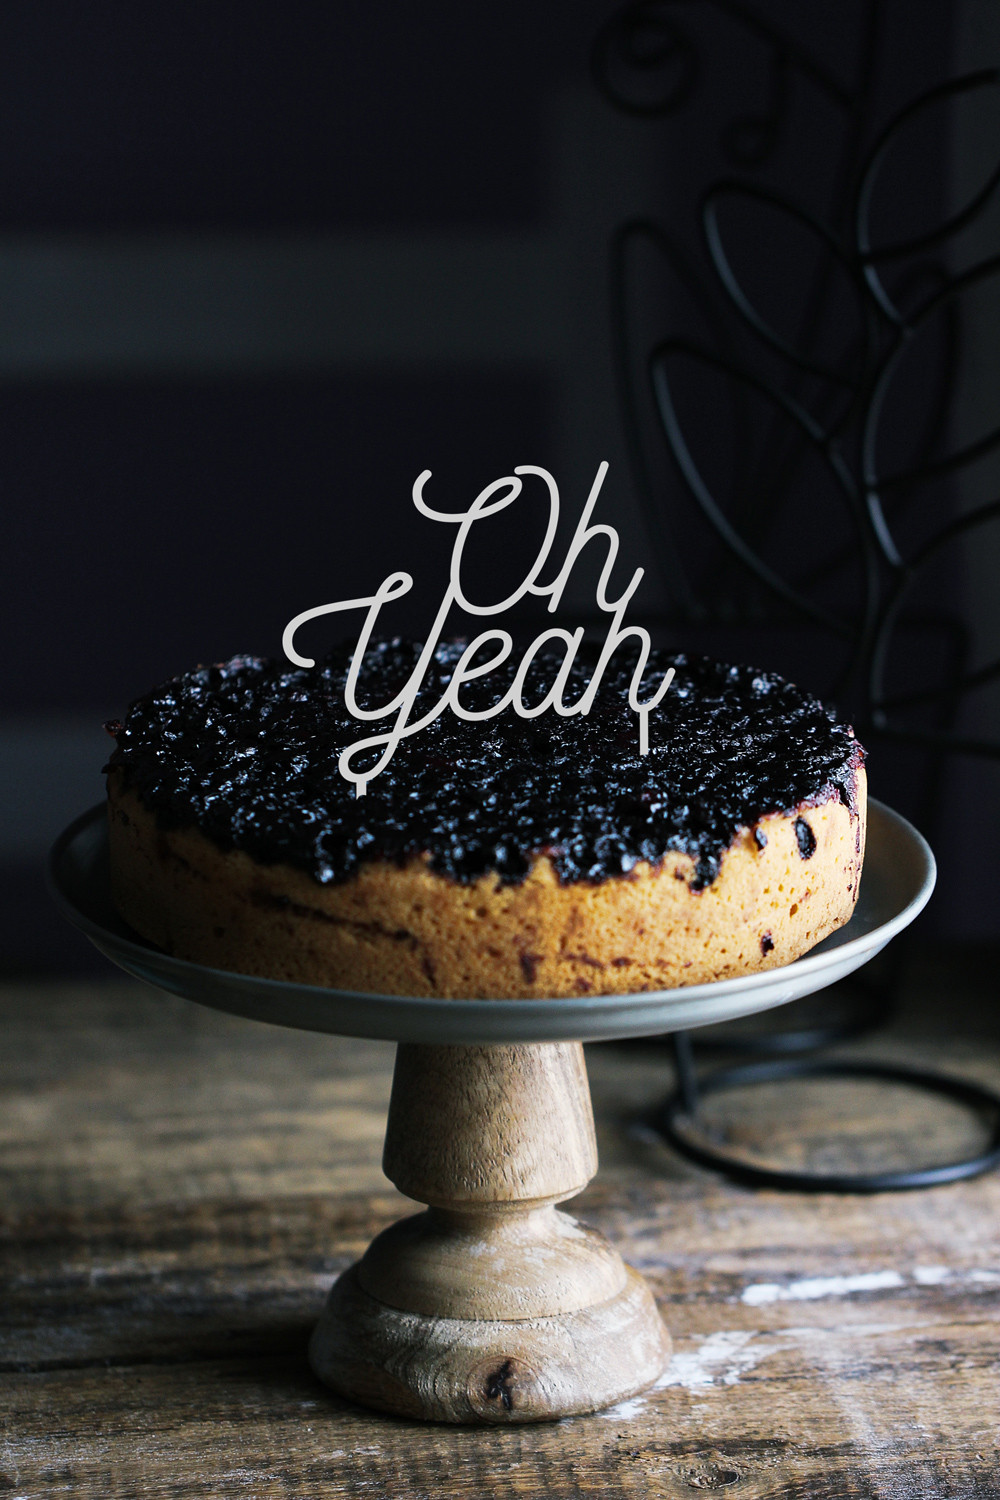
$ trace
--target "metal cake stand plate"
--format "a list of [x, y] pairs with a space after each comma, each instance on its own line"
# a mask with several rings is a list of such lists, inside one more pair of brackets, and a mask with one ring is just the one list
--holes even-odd
[[51, 885], [63, 913], [121, 968], [157, 987], [240, 1016], [314, 1031], [399, 1041], [382, 1165], [397, 1188], [429, 1209], [390, 1226], [335, 1283], [310, 1345], [310, 1361], [320, 1378], [344, 1397], [397, 1414], [441, 1421], [503, 1423], [544, 1420], [600, 1409], [646, 1388], [659, 1378], [671, 1346], [648, 1287], [601, 1236], [553, 1207], [583, 1189], [598, 1167], [582, 1042], [684, 1030], [755, 1013], [823, 989], [866, 963], [917, 916], [933, 890], [936, 866], [926, 842], [903, 818], [872, 801], [861, 895], [850, 923], [798, 961], [779, 969], [732, 980], [659, 992], [546, 1000], [439, 1000], [337, 991], [219, 971], [171, 957], [145, 943], [121, 921], [111, 905], [105, 809], [95, 807], [64, 832], [51, 854]]

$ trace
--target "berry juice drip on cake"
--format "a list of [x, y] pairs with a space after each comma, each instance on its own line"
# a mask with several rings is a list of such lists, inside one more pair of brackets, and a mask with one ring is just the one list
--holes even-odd
[[[338, 754], [358, 733], [343, 696], [353, 648], [344, 647], [310, 670], [245, 656], [174, 679], [131, 705], [108, 766], [116, 895], [121, 912], [142, 934], [180, 954], [219, 966], [356, 990], [475, 997], [627, 992], [697, 982], [788, 962], [851, 916], [864, 848], [864, 757], [851, 731], [816, 701], [776, 675], [698, 658], [652, 653], [643, 680], [646, 694], [673, 668], [671, 687], [648, 719], [648, 753], [641, 754], [627, 694], [636, 659], [620, 649], [603, 673], [594, 706], [586, 716], [525, 719], [506, 714], [470, 724], [447, 711], [398, 749], [360, 799], [338, 772]], [[394, 639], [368, 651], [357, 701], [373, 709], [391, 700], [408, 681], [421, 648]], [[464, 646], [440, 645], [421, 686], [416, 711], [440, 698]], [[487, 709], [509, 688], [513, 668], [463, 683], [460, 701], [471, 710]], [[545, 698], [561, 659], [539, 656], [531, 665], [522, 696], [528, 706]], [[562, 696], [569, 704], [589, 685], [595, 661], [581, 649]]]

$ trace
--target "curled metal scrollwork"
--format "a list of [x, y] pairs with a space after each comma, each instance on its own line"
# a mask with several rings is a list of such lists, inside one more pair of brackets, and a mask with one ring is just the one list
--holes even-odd
[[[856, 82], [846, 85], [819, 59], [739, 0], [635, 0], [610, 19], [594, 44], [593, 74], [609, 103], [635, 116], [670, 122], [691, 103], [705, 64], [692, 24], [699, 13], [746, 33], [765, 60], [760, 114], [729, 120], [717, 138], [727, 171], [702, 189], [698, 206], [701, 257], [654, 218], [637, 218], [620, 225], [611, 245], [612, 311], [626, 434], [649, 529], [657, 544], [676, 616], [694, 622], [720, 618], [719, 594], [707, 598], [703, 578], [678, 541], [686, 523], [682, 506], [657, 475], [650, 433], [658, 435], [721, 565], [737, 617], [799, 621], [843, 643], [838, 691], [869, 730], [930, 748], [1000, 758], [1000, 744], [959, 732], [962, 697], [1000, 679], [1000, 658], [970, 665], [967, 623], [956, 601], [933, 617], [947, 643], [937, 680], [915, 688], [890, 681], [895, 636], [929, 569], [982, 528], [1000, 525], [1000, 500], [963, 508], [941, 486], [1000, 448], [1000, 412], [984, 432], [948, 446], [949, 415], [962, 359], [963, 303], [1000, 281], [1000, 254], [956, 269], [946, 253], [1000, 190], [1000, 158], [962, 205], [919, 231], [889, 239], [876, 230], [877, 199], [896, 150], [937, 111], [966, 96], [1000, 91], [999, 72], [985, 69], [926, 89], [879, 128], [871, 116], [881, 7], [871, 2], [861, 34]], [[792, 127], [794, 84], [802, 77], [842, 114], [844, 133], [828, 215], [808, 208], [759, 173]], [[758, 245], [770, 235], [806, 245], [812, 269], [798, 327], [791, 334], [758, 304], [739, 270], [739, 247], [726, 223], [737, 212], [752, 225]], [[747, 457], [724, 487], [707, 476], [696, 454], [682, 401], [691, 380], [709, 378], [725, 393], [716, 409], [732, 450]], [[643, 256], [690, 315], [685, 331], [651, 333], [633, 313], [638, 256]], [[825, 474], [824, 546], [797, 570], [772, 555], [774, 538], [813, 524], [803, 476]], [[915, 415], [906, 462], [890, 463], [883, 454], [886, 406], [903, 402], [913, 359], [923, 351], [922, 411]], [[835, 323], [841, 343], [831, 351], [823, 333]]]

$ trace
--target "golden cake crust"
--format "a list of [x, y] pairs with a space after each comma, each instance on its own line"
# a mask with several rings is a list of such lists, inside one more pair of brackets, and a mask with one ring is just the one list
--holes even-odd
[[[790, 963], [850, 918], [857, 897], [865, 842], [866, 782], [859, 765], [853, 812], [832, 788], [826, 799], [762, 817], [754, 828], [739, 828], [711, 882], [698, 889], [693, 857], [677, 852], [598, 882], [561, 882], [548, 856], [538, 856], [523, 882], [503, 883], [495, 872], [465, 883], [434, 872], [425, 861], [365, 863], [348, 881], [325, 885], [291, 864], [264, 864], [241, 850], [224, 851], [194, 827], [163, 829], [115, 767], [108, 772], [112, 895], [119, 912], [140, 935], [178, 957], [237, 972], [360, 992], [453, 998], [538, 998], [639, 992], [725, 979]], [[804, 856], [798, 822], [806, 822], [816, 845]]]

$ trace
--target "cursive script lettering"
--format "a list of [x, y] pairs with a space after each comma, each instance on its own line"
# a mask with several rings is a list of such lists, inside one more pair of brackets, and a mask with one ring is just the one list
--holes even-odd
[[[419, 474], [411, 495], [416, 510], [427, 519], [458, 527], [451, 555], [449, 581], [420, 655], [405, 685], [391, 701], [371, 710], [357, 702], [358, 677], [383, 607], [412, 590], [413, 576], [401, 571], [388, 575], [373, 595], [318, 606], [298, 614], [286, 625], [281, 643], [288, 659], [298, 667], [313, 668], [315, 661], [296, 652], [294, 638], [302, 625], [325, 614], [366, 609], [345, 685], [345, 706], [360, 721], [395, 720], [389, 728], [346, 746], [339, 758], [339, 772], [355, 786], [356, 796], [366, 795], [367, 784], [384, 770], [402, 739], [418, 733], [447, 710], [468, 721], [487, 720], [509, 710], [523, 718], [534, 718], [550, 709], [562, 716], [586, 715], [593, 706], [604, 671], [618, 647], [631, 636], [641, 643], [628, 694], [629, 707], [639, 716], [640, 754], [649, 753], [648, 718], [668, 691], [675, 672], [668, 671], [652, 695], [643, 701], [638, 697], [652, 644], [645, 628], [624, 623], [625, 612], [645, 572], [639, 566], [618, 598], [608, 597], [620, 542], [614, 526], [590, 522], [609, 466], [602, 461], [558, 573], [549, 584], [539, 582], [552, 548], [560, 516], [559, 490], [552, 475], [542, 467], [523, 465], [484, 488], [465, 512], [443, 512], [430, 507], [423, 495], [431, 471]], [[548, 599], [548, 612], [558, 609], [573, 569], [585, 547], [594, 540], [606, 542], [607, 549], [596, 590], [597, 607], [612, 618], [589, 684], [574, 704], [563, 699], [585, 630], [553, 627], [540, 633], [523, 654], [508, 691], [486, 709], [471, 710], [460, 701], [461, 686], [494, 671], [511, 657], [514, 641], [507, 631], [495, 628], [482, 631], [465, 648], [439, 701], [420, 718], [411, 719], [416, 700], [452, 607], [482, 618], [504, 614], [529, 594]], [[541, 479], [547, 493], [548, 515], [544, 537], [533, 562], [518, 587], [503, 600], [488, 605], [469, 600], [462, 578], [463, 554], [476, 522], [505, 510], [522, 494], [525, 476]], [[551, 688], [539, 703], [527, 707], [522, 699], [528, 673], [540, 650], [554, 642], [566, 648]]]

